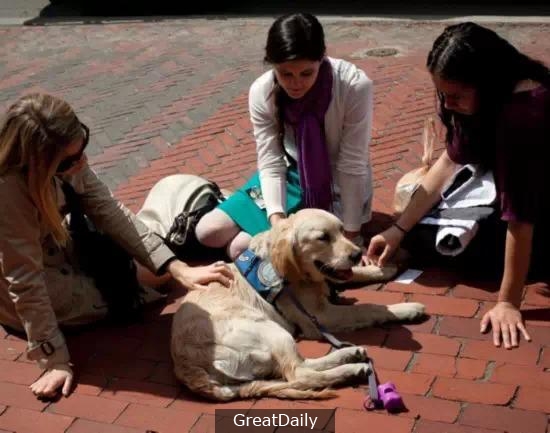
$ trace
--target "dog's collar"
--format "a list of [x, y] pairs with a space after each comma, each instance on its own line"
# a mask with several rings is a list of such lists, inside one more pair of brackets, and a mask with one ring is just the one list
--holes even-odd
[[251, 249], [247, 249], [238, 256], [234, 263], [243, 276], [259, 295], [272, 305], [286, 286], [285, 280], [277, 274], [269, 260], [260, 258]]

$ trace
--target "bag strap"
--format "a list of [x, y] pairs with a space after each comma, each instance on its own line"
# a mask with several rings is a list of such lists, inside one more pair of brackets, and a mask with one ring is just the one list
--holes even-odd
[[[193, 211], [190, 211], [190, 208], [196, 199], [207, 189], [211, 189], [216, 198], [220, 201], [225, 200], [218, 185], [213, 182], [209, 181], [202, 185], [193, 191], [186, 203], [184, 207], [183, 212], [187, 211], [188, 213], [196, 211], [193, 208]], [[196, 210], [201, 209], [201, 207]]]

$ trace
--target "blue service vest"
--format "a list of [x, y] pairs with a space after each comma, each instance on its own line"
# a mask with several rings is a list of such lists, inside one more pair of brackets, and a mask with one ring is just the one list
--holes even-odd
[[270, 303], [273, 304], [284, 287], [285, 283], [283, 279], [276, 273], [270, 261], [260, 259], [252, 250], [248, 249], [238, 256], [234, 263], [240, 272], [254, 289], [263, 298]]

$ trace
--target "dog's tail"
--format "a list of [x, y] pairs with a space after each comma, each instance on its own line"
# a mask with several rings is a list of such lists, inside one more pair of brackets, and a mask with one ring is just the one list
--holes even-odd
[[261, 380], [253, 381], [241, 384], [229, 385], [225, 385], [213, 380], [203, 368], [187, 366], [184, 370], [176, 370], [176, 377], [185, 384], [192, 391], [206, 398], [217, 401], [229, 401], [238, 398], [248, 398], [271, 397], [283, 399], [326, 399], [334, 397], [336, 394], [334, 391], [326, 389], [320, 390], [314, 390], [310, 389], [304, 384], [299, 381], [288, 382], [279, 380], [269, 380], [265, 381]]
[[307, 389], [298, 381], [289, 382], [273, 380], [274, 381], [253, 381], [240, 386], [239, 393], [239, 397], [246, 398], [272, 397], [282, 399], [328, 399], [337, 395], [333, 390], [327, 389], [317, 390]]

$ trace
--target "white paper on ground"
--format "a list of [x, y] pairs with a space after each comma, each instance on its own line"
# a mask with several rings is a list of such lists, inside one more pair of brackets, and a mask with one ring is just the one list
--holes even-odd
[[423, 272], [422, 270], [412, 269], [408, 269], [397, 277], [394, 281], [398, 283], [406, 284], [410, 284], [412, 282], [422, 274]]

